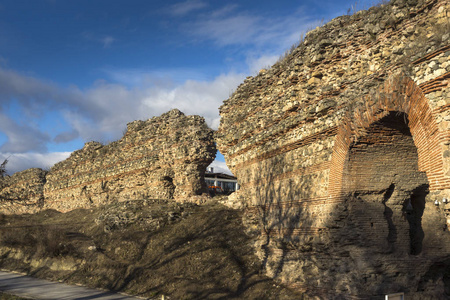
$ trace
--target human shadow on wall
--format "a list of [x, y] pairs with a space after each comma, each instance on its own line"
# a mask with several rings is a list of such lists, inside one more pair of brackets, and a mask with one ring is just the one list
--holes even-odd
[[391, 197], [394, 191], [395, 187], [396, 186], [392, 183], [387, 189], [384, 194], [383, 196], [383, 200], [382, 202], [384, 206], [384, 218], [386, 219], [389, 233], [387, 237], [387, 241], [389, 246], [389, 252], [391, 253], [395, 251], [395, 244], [397, 240], [397, 230], [395, 225], [392, 219], [393, 215], [393, 213], [392, 209], [388, 207], [386, 203]]
[[404, 210], [406, 213], [406, 217], [410, 227], [410, 250], [412, 255], [417, 255], [421, 253], [423, 246], [423, 242], [425, 235], [422, 226], [422, 218], [425, 208], [425, 201], [426, 197], [429, 192], [427, 183], [418, 187], [412, 191], [411, 198], [406, 201]]

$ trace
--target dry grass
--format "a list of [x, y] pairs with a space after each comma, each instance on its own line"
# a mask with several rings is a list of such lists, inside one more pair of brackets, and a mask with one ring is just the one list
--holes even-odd
[[[12, 247], [26, 253], [25, 259], [18, 260], [7, 254], [0, 258], [0, 267], [25, 272], [40, 277], [120, 291], [147, 297], [159, 297], [163, 294], [173, 299], [298, 299], [302, 297], [287, 288], [278, 286], [275, 282], [261, 274], [261, 265], [249, 243], [250, 239], [243, 231], [241, 212], [229, 209], [218, 204], [212, 204], [201, 206], [162, 201], [136, 201], [125, 203], [115, 204], [91, 210], [78, 210], [64, 214], [53, 212], [43, 212], [35, 215], [21, 216], [0, 216], [0, 248]], [[79, 266], [74, 270], [52, 270], [47, 266], [56, 261], [75, 261]], [[33, 260], [43, 262], [39, 265], [31, 266]]]
[[5, 293], [0, 292], [0, 300], [29, 300], [32, 298], [24, 298], [12, 295]]

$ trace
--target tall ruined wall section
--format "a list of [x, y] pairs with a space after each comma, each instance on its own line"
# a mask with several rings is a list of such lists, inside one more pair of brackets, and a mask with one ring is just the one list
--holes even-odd
[[146, 198], [173, 199], [180, 201], [188, 200], [193, 201], [206, 191], [204, 175], [207, 166], [214, 160], [216, 151], [212, 131], [206, 124], [203, 118], [198, 116], [186, 116], [178, 110], [174, 109], [160, 116], [144, 121], [135, 121], [128, 124], [126, 133], [122, 139], [105, 145], [95, 142], [89, 142], [80, 150], [73, 152], [69, 158], [53, 166], [48, 173], [38, 169], [30, 169], [5, 179], [5, 187], [1, 191], [0, 197], [9, 193], [13, 190], [18, 199], [1, 198], [0, 205], [1, 212], [12, 213], [34, 212], [49, 208], [63, 211], [94, 206], [112, 202]]
[[405, 292], [408, 299], [444, 299], [450, 296], [450, 204], [443, 203], [450, 198], [450, 6], [448, 0], [396, 0], [352, 15], [340, 17], [308, 33], [304, 41], [291, 53], [268, 70], [261, 70], [257, 76], [248, 78], [220, 108], [221, 123], [216, 136], [218, 146], [232, 172], [237, 176], [241, 188], [234, 197], [246, 208], [246, 218], [249, 229], [258, 236], [255, 246], [268, 274], [321, 299], [352, 299], [381, 297], [384, 293]]

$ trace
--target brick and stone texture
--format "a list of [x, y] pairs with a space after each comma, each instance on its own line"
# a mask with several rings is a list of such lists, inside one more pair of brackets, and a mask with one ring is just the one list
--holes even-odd
[[46, 176], [47, 172], [41, 169], [35, 168], [16, 173], [9, 177], [7, 176], [0, 179], [0, 211], [4, 213], [14, 214], [31, 213], [37, 212], [43, 207], [44, 201], [43, 189], [46, 181]]
[[308, 33], [300, 45], [269, 69], [246, 79], [220, 109], [221, 123], [216, 136], [217, 144], [232, 172], [237, 176], [241, 188], [232, 198], [246, 209], [245, 220], [249, 233], [256, 235], [255, 248], [268, 275], [301, 290], [313, 299], [382, 299], [385, 293], [405, 292], [407, 299], [446, 299], [450, 297], [450, 204], [444, 204], [442, 199], [450, 197], [450, 2], [445, 0], [416, 1], [395, 0], [349, 16], [339, 17]]
[[[206, 124], [201, 116], [186, 116], [178, 110], [174, 109], [158, 117], [154, 117], [146, 121], [135, 121], [128, 124], [126, 132], [122, 139], [106, 145], [95, 142], [87, 142], [83, 148], [72, 153], [69, 158], [54, 165], [48, 173], [38, 169], [31, 169], [6, 178], [8, 187], [2, 190], [3, 195], [13, 188], [23, 201], [7, 201], [4, 196], [0, 202], [4, 205], [0, 208], [4, 213], [31, 212], [49, 208], [61, 211], [67, 211], [77, 208], [86, 208], [112, 202], [147, 198], [170, 199], [177, 201], [204, 201], [206, 190], [204, 175], [207, 166], [214, 160], [216, 151], [212, 130]], [[9, 209], [3, 209], [7, 203]]]

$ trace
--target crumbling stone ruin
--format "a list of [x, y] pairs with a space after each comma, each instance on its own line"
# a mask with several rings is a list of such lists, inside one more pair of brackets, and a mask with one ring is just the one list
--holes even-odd
[[10, 177], [7, 176], [0, 178], [0, 213], [15, 213], [34, 212], [38, 208], [43, 206], [44, 200], [44, 186], [46, 179], [47, 172], [38, 168], [34, 168], [15, 173]]
[[257, 236], [255, 248], [268, 275], [303, 291], [313, 299], [382, 299], [384, 294], [404, 292], [407, 299], [448, 299], [450, 295], [450, 203], [450, 153], [450, 4], [448, 0], [394, 0], [386, 5], [380, 5], [353, 15], [339, 17], [308, 33], [301, 44], [271, 68], [245, 80], [220, 109], [221, 123], [216, 136], [218, 146], [232, 172], [237, 176], [241, 188], [232, 198], [245, 207], [248, 230]]
[[50, 208], [62, 211], [67, 211], [77, 208], [85, 208], [112, 202], [147, 198], [164, 199], [174, 199], [178, 201], [193, 201], [206, 191], [204, 176], [207, 166], [214, 160], [216, 152], [212, 129], [207, 126], [203, 118], [198, 116], [186, 116], [178, 110], [174, 109], [158, 117], [154, 117], [146, 121], [135, 121], [128, 124], [126, 132], [122, 139], [106, 145], [95, 142], [89, 142], [80, 150], [73, 152], [69, 158], [53, 166], [48, 172], [38, 169], [30, 169], [5, 178], [4, 187], [0, 192], [0, 211], [6, 213], [14, 213], [35, 212], [43, 208]]

